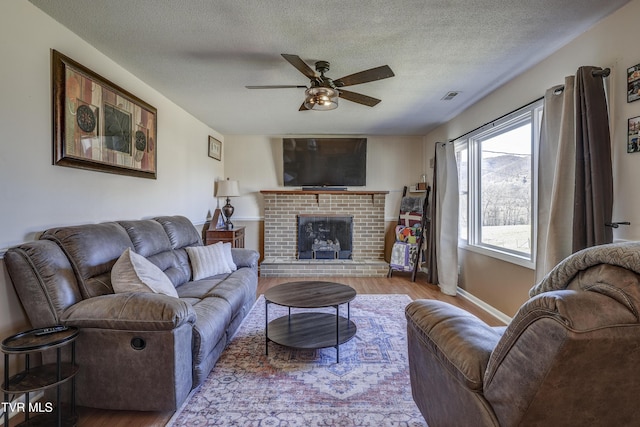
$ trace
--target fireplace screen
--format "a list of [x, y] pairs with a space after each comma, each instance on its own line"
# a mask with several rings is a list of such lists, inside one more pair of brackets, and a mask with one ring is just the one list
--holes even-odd
[[352, 246], [353, 216], [328, 216], [306, 215], [298, 215], [298, 259], [351, 259], [352, 253]]

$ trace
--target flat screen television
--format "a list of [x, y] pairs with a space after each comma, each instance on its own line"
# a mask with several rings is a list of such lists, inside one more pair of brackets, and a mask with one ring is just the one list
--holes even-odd
[[283, 174], [285, 186], [327, 187], [366, 186], [366, 162], [367, 138], [283, 138]]

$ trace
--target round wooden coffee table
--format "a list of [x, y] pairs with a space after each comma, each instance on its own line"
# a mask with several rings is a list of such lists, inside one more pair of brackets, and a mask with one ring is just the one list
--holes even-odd
[[[287, 347], [303, 349], [315, 349], [331, 347], [337, 348], [337, 361], [339, 364], [339, 346], [352, 338], [356, 333], [357, 328], [354, 322], [350, 320], [350, 302], [356, 297], [356, 292], [353, 288], [339, 283], [319, 281], [300, 281], [283, 283], [265, 291], [265, 344], [267, 356], [269, 340]], [[269, 321], [268, 308], [271, 303], [290, 308], [288, 315]], [[335, 307], [336, 313], [316, 312], [307, 311], [291, 314], [291, 308], [312, 309], [326, 307]], [[347, 303], [347, 317], [340, 316], [339, 306]]]

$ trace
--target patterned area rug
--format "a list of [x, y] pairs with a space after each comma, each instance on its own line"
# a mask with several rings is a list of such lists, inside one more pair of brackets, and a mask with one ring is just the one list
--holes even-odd
[[[274, 343], [269, 343], [269, 355], [265, 356], [265, 343], [264, 330], [265, 317], [264, 297], [260, 297], [238, 332], [204, 383], [190, 395], [185, 403], [172, 418], [168, 425], [177, 426], [422, 426], [426, 424], [411, 396], [407, 355], [405, 307], [411, 300], [407, 295], [359, 295], [351, 303], [350, 317], [357, 326], [356, 336], [340, 346], [340, 363], [336, 363], [336, 349], [300, 350], [286, 348]], [[268, 319], [272, 320], [287, 313], [286, 308], [270, 304]], [[341, 306], [340, 314], [346, 317], [346, 306]]]

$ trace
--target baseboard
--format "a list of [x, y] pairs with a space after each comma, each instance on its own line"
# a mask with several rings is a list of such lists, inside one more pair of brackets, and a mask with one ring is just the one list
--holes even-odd
[[512, 318], [503, 313], [492, 306], [486, 303], [480, 299], [471, 294], [458, 286], [457, 290], [458, 294], [489, 314], [495, 317], [506, 324], [508, 324], [511, 322]]

